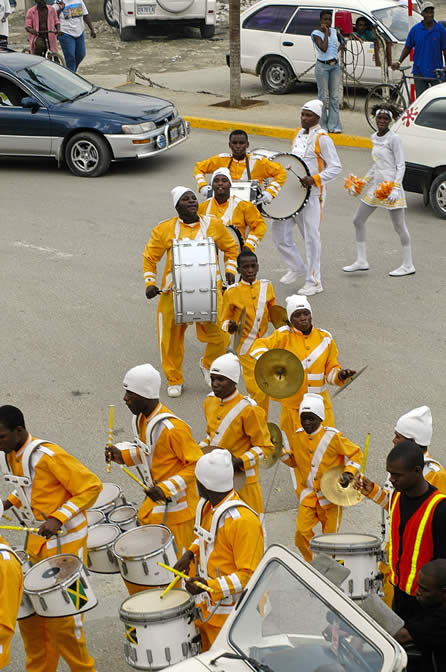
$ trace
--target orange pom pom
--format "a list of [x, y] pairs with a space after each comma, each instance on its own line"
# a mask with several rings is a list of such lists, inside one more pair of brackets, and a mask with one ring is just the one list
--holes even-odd
[[344, 180], [344, 188], [349, 191], [350, 191], [353, 186], [356, 194], [360, 194], [365, 184], [365, 180], [359, 178], [352, 174], [351, 174]]
[[380, 183], [376, 189], [375, 192], [375, 197], [379, 199], [380, 200], [386, 200], [392, 190], [394, 186], [394, 182], [389, 181], [385, 181], [381, 183]]

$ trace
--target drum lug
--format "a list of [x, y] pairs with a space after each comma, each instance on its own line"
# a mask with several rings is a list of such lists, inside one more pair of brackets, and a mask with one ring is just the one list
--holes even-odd
[[131, 647], [129, 643], [125, 642], [124, 646], [125, 654], [128, 660], [129, 664], [137, 662], [137, 653], [136, 648]]
[[91, 560], [89, 555], [87, 555], [87, 566], [90, 567], [91, 567]]
[[[169, 559], [167, 554], [164, 550], [163, 554], [163, 558], [164, 564], [169, 565]], [[178, 550], [176, 545], [175, 540], [173, 540], [173, 544], [176, 555], [178, 552]]]
[[125, 577], [128, 573], [128, 569], [125, 561], [123, 560], [121, 560], [121, 566], [122, 572], [124, 575]]
[[[143, 570], [146, 576], [150, 575], [149, 574], [149, 570], [146, 562], [145, 559], [142, 563]], [[164, 564], [168, 564], [167, 562]]]
[[171, 658], [171, 654], [170, 649], [171, 648], [167, 647], [165, 649], [165, 656], [168, 663], [170, 664]]
[[39, 600], [43, 610], [45, 611], [49, 610], [48, 609], [45, 599], [43, 597], [39, 596]]
[[[80, 576], [80, 582], [83, 588], [86, 589], [88, 588], [88, 584], [84, 577], [81, 574]], [[86, 570], [85, 569], [87, 577], [89, 575], [88, 570]]]
[[65, 601], [66, 601], [69, 605], [71, 601], [69, 596], [67, 592], [63, 588], [62, 593], [63, 597]]
[[187, 642], [183, 642], [181, 646], [182, 646], [182, 653], [185, 659], [186, 657], [187, 659], [189, 652], [189, 646]]
[[116, 558], [111, 550], [112, 549], [107, 549], [107, 555], [109, 559], [112, 564], [116, 564]]
[[152, 666], [153, 661], [153, 657], [152, 653], [150, 649], [148, 649], [147, 648], [146, 653], [147, 660], [150, 666]]
[[350, 595], [354, 594], [353, 593], [354, 588], [354, 584], [352, 579], [349, 579], [348, 584], [348, 590]]

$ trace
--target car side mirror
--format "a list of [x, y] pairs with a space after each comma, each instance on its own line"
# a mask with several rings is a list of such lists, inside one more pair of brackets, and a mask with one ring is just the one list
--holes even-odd
[[24, 96], [21, 101], [21, 105], [23, 108], [27, 108], [31, 109], [32, 113], [36, 112], [40, 107], [40, 103], [39, 102], [35, 97], [31, 96]]

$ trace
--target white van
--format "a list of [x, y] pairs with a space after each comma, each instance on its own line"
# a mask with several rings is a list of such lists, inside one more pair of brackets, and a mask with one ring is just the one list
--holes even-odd
[[[320, 11], [326, 9], [333, 12], [333, 28], [341, 19], [350, 18], [354, 27], [358, 18], [365, 17], [374, 30], [379, 32], [392, 47], [392, 57], [397, 60], [409, 31], [408, 6], [396, 0], [319, 0], [312, 2], [301, 0], [261, 0], [241, 14], [241, 71], [260, 76], [264, 88], [271, 93], [288, 93], [296, 82], [315, 82], [314, 66], [316, 59], [311, 33], [320, 26]], [[359, 86], [366, 87], [382, 82], [381, 68], [375, 63], [375, 43], [347, 39], [346, 70]], [[419, 13], [413, 12], [412, 24], [423, 18]], [[399, 79], [401, 73], [390, 71], [390, 79]]]

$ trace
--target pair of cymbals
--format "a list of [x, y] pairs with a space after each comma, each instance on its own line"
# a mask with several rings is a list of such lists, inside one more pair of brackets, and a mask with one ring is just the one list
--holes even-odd
[[320, 488], [325, 498], [332, 503], [340, 506], [349, 507], [357, 504], [365, 497], [353, 487], [353, 481], [345, 488], [340, 485], [340, 478], [345, 469], [342, 465], [327, 470], [322, 476], [320, 480]]
[[295, 394], [302, 385], [304, 378], [304, 369], [298, 357], [288, 350], [278, 348], [266, 352], [257, 360], [254, 373], [257, 384], [263, 392], [272, 397], [278, 399], [287, 398]]

